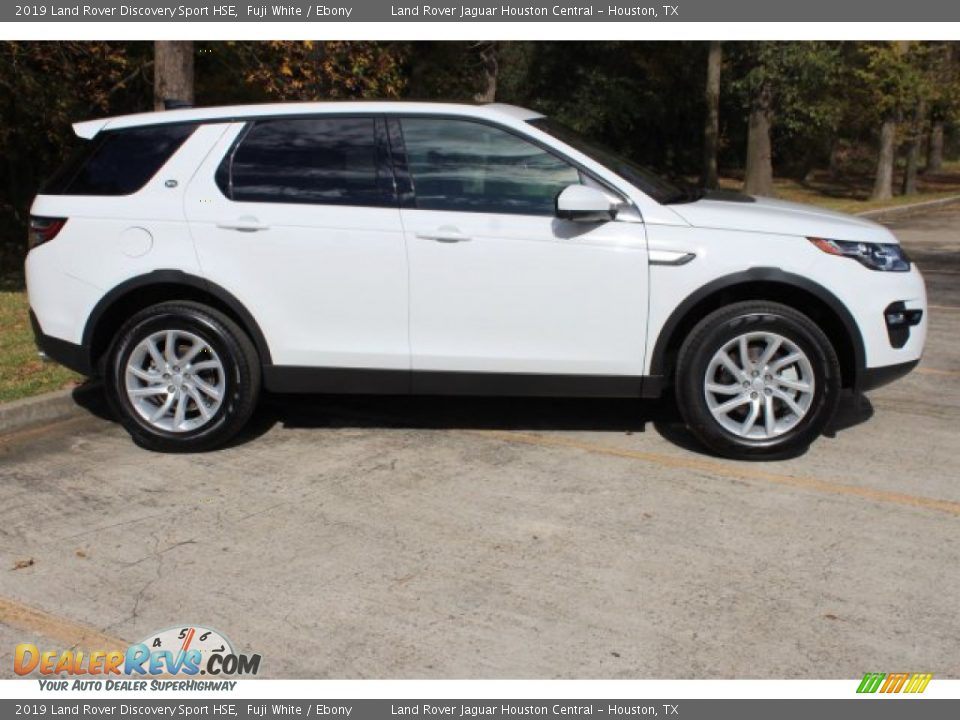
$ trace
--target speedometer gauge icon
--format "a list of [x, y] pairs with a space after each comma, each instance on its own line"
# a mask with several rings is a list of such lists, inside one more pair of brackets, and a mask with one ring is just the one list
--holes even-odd
[[[199, 651], [201, 660], [197, 664], [200, 668], [205, 668], [211, 656], [216, 655], [226, 656], [234, 654], [233, 645], [224, 635], [217, 630], [199, 625], [184, 625], [171, 627], [149, 635], [141, 641], [152, 652], [169, 651], [173, 657], [183, 656], [190, 651]], [[205, 674], [205, 670], [200, 670], [201, 674]]]

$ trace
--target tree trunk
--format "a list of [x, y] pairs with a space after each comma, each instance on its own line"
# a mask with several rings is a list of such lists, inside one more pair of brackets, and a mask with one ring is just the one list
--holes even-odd
[[919, 138], [914, 138], [909, 142], [906, 153], [906, 159], [904, 173], [900, 192], [904, 195], [909, 195], [917, 192], [917, 180], [920, 151], [920, 142]]
[[484, 77], [484, 85], [482, 90], [475, 95], [475, 100], [480, 103], [490, 103], [494, 102], [496, 98], [498, 74], [499, 67], [497, 42], [494, 41], [481, 44], [480, 56]]
[[829, 159], [829, 175], [833, 178], [839, 178], [842, 168], [842, 156], [844, 148], [839, 138], [834, 137], [831, 143]]
[[910, 128], [910, 135], [907, 150], [904, 176], [902, 186], [902, 194], [907, 195], [917, 193], [917, 179], [923, 134], [922, 130], [926, 116], [926, 103], [921, 99], [914, 112]]
[[708, 189], [714, 189], [718, 187], [718, 174], [717, 159], [719, 139], [719, 106], [722, 54], [722, 45], [720, 41], [711, 41], [709, 44], [705, 96], [706, 112], [704, 130], [704, 148], [702, 182], [703, 186]]
[[163, 111], [165, 100], [174, 100], [194, 104], [194, 54], [192, 41], [154, 41], [154, 108]]
[[925, 171], [928, 173], [938, 173], [942, 171], [943, 165], [944, 131], [944, 122], [941, 120], [935, 120], [932, 124], [930, 131], [929, 138], [927, 161]]
[[[871, 196], [871, 200], [886, 200], [893, 197], [893, 183], [895, 164], [897, 126], [902, 119], [903, 108], [898, 105], [886, 115], [881, 126], [880, 145], [878, 154], [874, 186]], [[895, 41], [893, 45], [898, 55], [902, 56], [907, 53], [910, 45], [909, 41]]]
[[771, 142], [770, 138], [771, 120], [771, 90], [764, 86], [755, 100], [749, 116], [746, 166], [744, 192], [753, 195], [774, 196]]
[[892, 117], [888, 117], [882, 124], [880, 138], [880, 146], [878, 156], [874, 187], [871, 196], [871, 200], [886, 200], [892, 197], [893, 174], [895, 155], [896, 120]]

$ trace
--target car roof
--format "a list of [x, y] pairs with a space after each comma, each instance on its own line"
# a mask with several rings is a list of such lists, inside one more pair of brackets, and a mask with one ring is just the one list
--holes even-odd
[[89, 139], [103, 131], [163, 124], [246, 120], [250, 118], [305, 115], [309, 114], [380, 113], [399, 112], [421, 114], [447, 114], [479, 118], [524, 121], [543, 116], [535, 111], [507, 104], [495, 103], [479, 105], [451, 103], [392, 101], [330, 101], [324, 102], [296, 102], [186, 108], [110, 117], [79, 122], [72, 126], [79, 137]]

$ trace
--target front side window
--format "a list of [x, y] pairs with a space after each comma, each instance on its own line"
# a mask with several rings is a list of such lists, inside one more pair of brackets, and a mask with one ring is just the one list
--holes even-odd
[[427, 118], [403, 118], [401, 122], [408, 167], [413, 182], [417, 208], [422, 209], [536, 215], [554, 215], [556, 195], [566, 186], [581, 182], [578, 170], [558, 157], [512, 133], [485, 124], [463, 120]]
[[576, 149], [626, 180], [659, 203], [666, 204], [689, 202], [699, 199], [700, 194], [677, 185], [609, 149], [600, 143], [585, 137], [556, 121], [545, 117], [541, 117], [527, 122], [533, 126]]
[[375, 136], [375, 120], [371, 117], [319, 117], [313, 118], [276, 119], [257, 121], [226, 160], [218, 173], [218, 181], [225, 193], [235, 201], [372, 206], [388, 205], [393, 201], [391, 196], [392, 178], [386, 177], [389, 171], [381, 161]]

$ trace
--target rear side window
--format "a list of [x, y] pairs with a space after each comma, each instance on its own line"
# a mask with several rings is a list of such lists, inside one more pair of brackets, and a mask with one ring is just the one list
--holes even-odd
[[150, 126], [105, 132], [80, 147], [42, 188], [41, 194], [108, 196], [130, 195], [141, 189], [171, 157], [196, 128], [193, 124]]
[[235, 201], [256, 202], [367, 206], [394, 205], [392, 172], [387, 161], [384, 143], [377, 141], [377, 120], [372, 117], [318, 117], [257, 121], [225, 159], [217, 174], [217, 182], [226, 195]]

